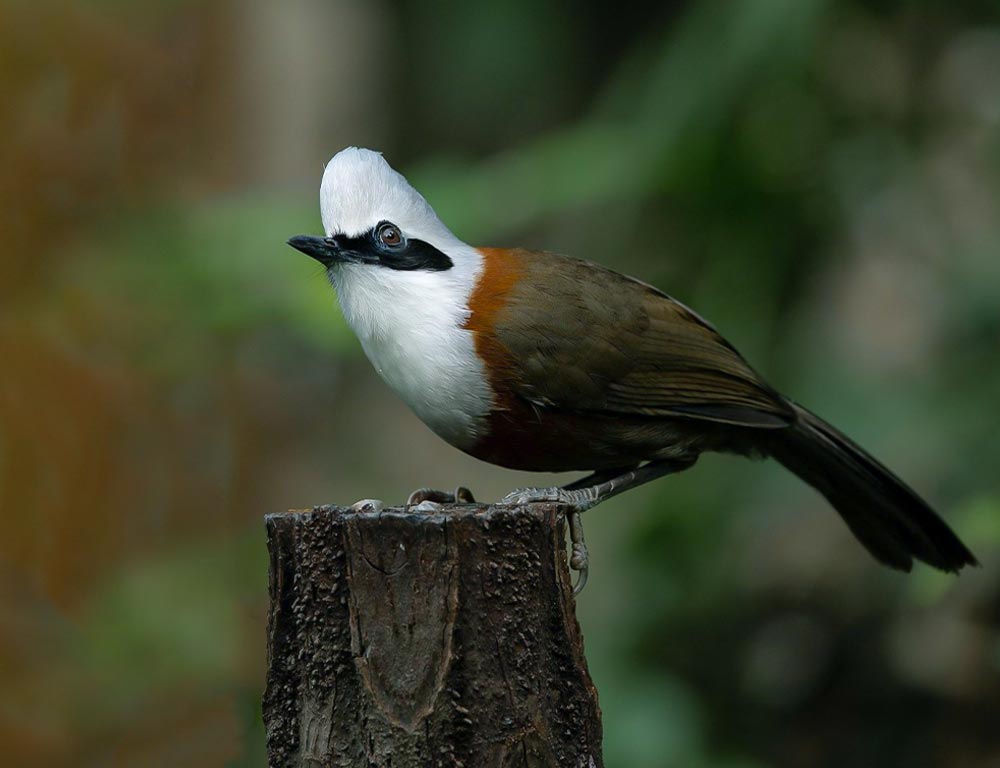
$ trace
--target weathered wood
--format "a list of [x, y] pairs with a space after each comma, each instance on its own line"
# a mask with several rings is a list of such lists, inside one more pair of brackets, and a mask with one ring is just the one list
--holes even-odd
[[600, 714], [595, 690], [586, 666], [563, 544], [563, 509], [550, 503], [514, 508], [456, 504], [429, 515], [396, 510], [366, 513], [331, 507], [268, 516], [266, 523], [271, 563], [267, 686], [263, 703], [270, 766], [417, 768], [463, 766], [467, 768], [597, 768], [602, 767]]

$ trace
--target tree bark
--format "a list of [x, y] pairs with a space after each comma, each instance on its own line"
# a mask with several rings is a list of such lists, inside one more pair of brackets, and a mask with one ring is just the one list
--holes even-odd
[[602, 731], [596, 691], [587, 670], [565, 554], [563, 508], [554, 504], [533, 504], [518, 508], [453, 504], [429, 515], [394, 509], [375, 513], [330, 507], [267, 516], [266, 523], [270, 560], [267, 685], [263, 703], [269, 766], [416, 768], [463, 766], [467, 768], [600, 768]]

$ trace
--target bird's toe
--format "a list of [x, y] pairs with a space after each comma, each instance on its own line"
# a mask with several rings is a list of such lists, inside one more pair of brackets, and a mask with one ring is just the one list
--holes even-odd
[[519, 488], [509, 493], [501, 499], [501, 504], [516, 505], [521, 505], [539, 502], [551, 502], [566, 501], [563, 490], [559, 488]]
[[352, 504], [350, 508], [352, 511], [366, 513], [375, 513], [381, 511], [385, 506], [383, 501], [376, 499], [363, 499]]
[[421, 488], [414, 491], [410, 494], [406, 502], [406, 506], [416, 506], [426, 501], [430, 501], [439, 504], [466, 503], [475, 503], [475, 499], [471, 491], [466, 487], [462, 486], [458, 486], [454, 492], [443, 491], [431, 488]]
[[421, 513], [431, 513], [439, 511], [442, 509], [442, 504], [431, 500], [424, 500], [411, 507], [411, 511]]
[[424, 502], [429, 501], [440, 504], [454, 501], [453, 494], [435, 489], [431, 488], [419, 488], [411, 493], [407, 499], [406, 506], [417, 506]]

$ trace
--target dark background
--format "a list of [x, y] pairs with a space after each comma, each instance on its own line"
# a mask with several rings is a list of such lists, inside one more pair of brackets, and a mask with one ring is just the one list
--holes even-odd
[[11, 766], [264, 766], [259, 700], [263, 685], [266, 570], [262, 517], [268, 511], [375, 496], [399, 503], [414, 486], [468, 484], [484, 499], [542, 479], [483, 465], [450, 449], [419, 423], [376, 377], [344, 323], [318, 266], [283, 244], [288, 235], [320, 231], [317, 192], [324, 161], [346, 144], [375, 147], [408, 176], [460, 237], [479, 245], [527, 245], [588, 257], [656, 284], [708, 316], [777, 387], [832, 420], [895, 469], [938, 507], [984, 563], [957, 579], [919, 567], [908, 577], [877, 567], [818, 496], [775, 465], [708, 456], [692, 470], [612, 501], [587, 517], [593, 574], [578, 607], [603, 711], [610, 768], [816, 766], [1000, 766], [1000, 15], [994, 2], [825, 2], [821, 0], [712, 0], [650, 4], [354, 2], [350, 0], [0, 2], [0, 761]]

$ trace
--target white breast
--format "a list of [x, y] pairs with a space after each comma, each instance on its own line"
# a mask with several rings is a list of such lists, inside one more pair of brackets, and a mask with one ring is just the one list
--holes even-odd
[[382, 377], [426, 424], [445, 440], [459, 448], [469, 448], [483, 432], [485, 417], [490, 410], [492, 395], [482, 363], [475, 352], [472, 333], [462, 327], [468, 316], [468, 296], [475, 278], [466, 270], [451, 270], [443, 272], [399, 271], [372, 265], [343, 265], [330, 273], [347, 321], [357, 335], [368, 358]]

